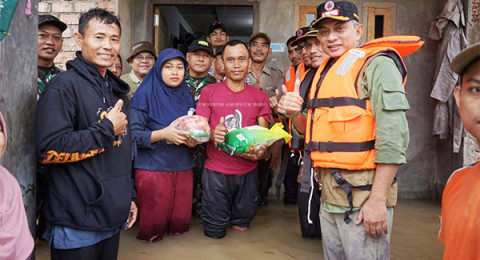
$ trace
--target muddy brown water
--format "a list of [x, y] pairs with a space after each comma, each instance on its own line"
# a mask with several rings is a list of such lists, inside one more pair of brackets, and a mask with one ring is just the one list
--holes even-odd
[[[249, 260], [260, 259], [323, 259], [321, 240], [302, 240], [298, 223], [296, 206], [285, 206], [279, 201], [270, 198], [268, 207], [261, 207], [249, 230], [244, 232], [228, 229], [226, 238], [218, 240], [211, 239], [203, 235], [202, 221], [197, 218], [193, 219], [190, 231], [178, 236], [166, 236], [163, 240], [152, 243], [136, 240], [137, 225], [127, 231], [122, 231], [118, 259], [122, 260], [191, 259], [245, 259]], [[416, 200], [400, 200], [395, 209], [393, 231], [391, 241], [391, 259], [442, 259], [443, 247], [438, 238], [440, 207], [440, 202]], [[50, 259], [48, 246], [44, 241], [37, 243], [36, 260], [43, 260]]]

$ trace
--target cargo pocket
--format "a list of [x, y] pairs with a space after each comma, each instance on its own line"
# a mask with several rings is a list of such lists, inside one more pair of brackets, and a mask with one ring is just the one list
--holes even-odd
[[403, 110], [404, 111], [408, 110], [410, 107], [403, 88], [399, 88], [398, 84], [396, 84], [392, 83], [392, 84], [385, 83], [381, 86], [383, 86], [383, 90], [382, 95], [383, 100], [384, 110], [389, 111]]

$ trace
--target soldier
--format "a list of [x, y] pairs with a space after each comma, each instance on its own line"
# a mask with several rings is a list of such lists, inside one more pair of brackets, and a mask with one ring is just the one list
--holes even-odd
[[63, 40], [62, 33], [67, 29], [67, 25], [59, 20], [59, 19], [51, 15], [39, 15], [38, 37], [37, 50], [38, 61], [37, 62], [38, 73], [37, 80], [37, 100], [43, 91], [48, 81], [56, 75], [62, 72], [61, 68], [56, 67], [54, 63], [55, 58], [62, 49]]

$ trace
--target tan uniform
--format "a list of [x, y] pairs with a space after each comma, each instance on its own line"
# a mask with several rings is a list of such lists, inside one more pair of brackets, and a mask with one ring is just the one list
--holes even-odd
[[281, 94], [281, 90], [283, 83], [283, 73], [279, 70], [265, 65], [261, 71], [259, 79], [257, 79], [253, 72], [249, 70], [247, 77], [250, 81], [250, 85], [256, 86], [258, 81], [258, 87], [265, 91], [269, 97], [275, 96], [275, 89], [278, 89]]
[[122, 75], [120, 78], [121, 79], [127, 83], [130, 87], [130, 92], [128, 93], [128, 97], [131, 99], [139, 86], [141, 82], [132, 70], [130, 73]]

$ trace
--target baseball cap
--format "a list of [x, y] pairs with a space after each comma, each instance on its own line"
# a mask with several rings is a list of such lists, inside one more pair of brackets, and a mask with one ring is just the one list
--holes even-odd
[[291, 43], [298, 37], [296, 36], [292, 36], [287, 40], [286, 44], [287, 46], [291, 44], [289, 43]]
[[[298, 45], [305, 37], [309, 31], [314, 30], [313, 28], [309, 27], [302, 27], [298, 29], [295, 34], [296, 35], [296, 39], [293, 41], [291, 45], [294, 46]], [[319, 30], [314, 29], [317, 31]]]
[[354, 20], [359, 22], [358, 9], [356, 5], [351, 2], [345, 1], [338, 1], [340, 2], [332, 1], [328, 1], [321, 4], [317, 7], [317, 20], [312, 23], [310, 27], [317, 27], [320, 22], [325, 19], [329, 18], [342, 21], [349, 21]]
[[480, 43], [477, 43], [461, 51], [453, 60], [451, 64], [451, 68], [453, 72], [457, 73], [458, 75], [462, 75], [465, 71], [466, 68], [475, 61], [479, 59], [480, 59]]
[[193, 52], [199, 50], [203, 50], [210, 54], [210, 56], [214, 57], [213, 49], [212, 48], [210, 43], [204, 39], [202, 38], [201, 38], [193, 41], [188, 48], [188, 52]]
[[271, 44], [271, 40], [270, 36], [266, 33], [261, 32], [257, 32], [253, 34], [250, 37], [249, 43], [250, 43], [254, 40], [258, 38], [262, 38], [266, 40], [269, 45]]
[[138, 54], [142, 52], [150, 52], [155, 58], [156, 59], [157, 58], [155, 53], [156, 53], [155, 49], [152, 43], [151, 43], [147, 41], [142, 41], [134, 44], [131, 49], [130, 55], [127, 60], [128, 61]]
[[45, 24], [51, 24], [58, 27], [59, 28], [61, 32], [65, 31], [67, 27], [67, 25], [61, 21], [56, 17], [51, 15], [39, 15], [38, 22], [38, 24], [39, 26]]
[[220, 20], [215, 20], [210, 26], [208, 33], [209, 36], [215, 29], [220, 28], [226, 33], [227, 33], [227, 31], [224, 24], [219, 21]]

